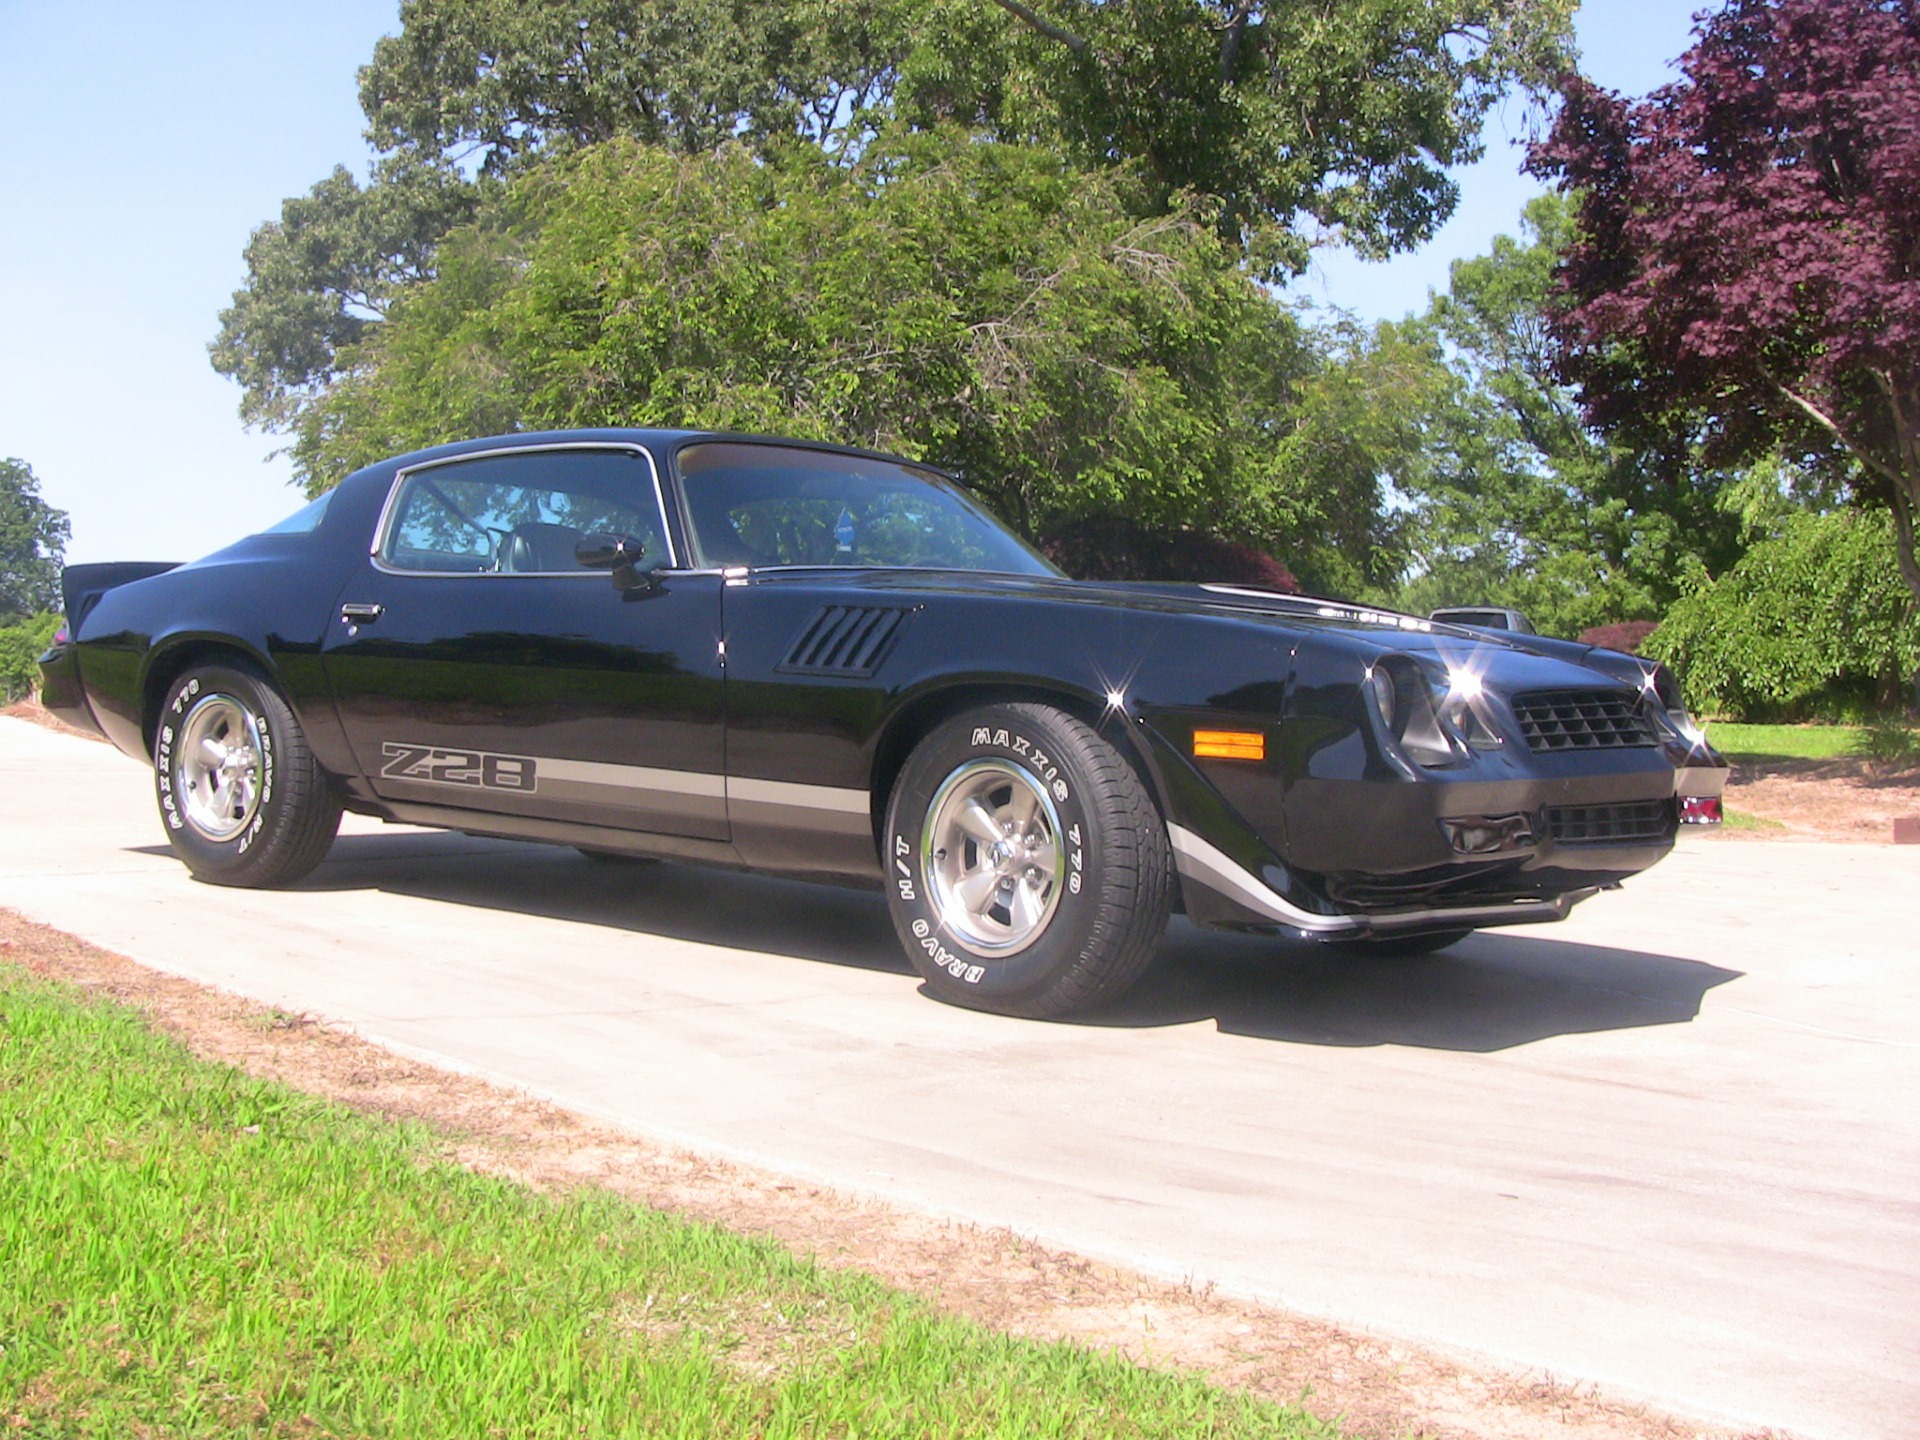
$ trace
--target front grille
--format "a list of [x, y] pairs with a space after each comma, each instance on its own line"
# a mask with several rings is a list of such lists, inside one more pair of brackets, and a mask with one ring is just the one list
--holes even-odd
[[1534, 753], [1583, 749], [1652, 746], [1659, 741], [1637, 695], [1609, 690], [1535, 692], [1514, 697], [1513, 706], [1527, 744]]
[[1561, 844], [1617, 843], [1662, 841], [1672, 837], [1675, 825], [1675, 811], [1670, 799], [1600, 805], [1549, 806], [1544, 812], [1544, 829], [1549, 838]]

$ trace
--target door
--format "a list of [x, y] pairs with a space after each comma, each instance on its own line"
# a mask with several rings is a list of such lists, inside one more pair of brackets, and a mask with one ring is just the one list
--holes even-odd
[[[341, 591], [323, 657], [349, 741], [376, 794], [394, 800], [718, 840], [727, 839], [719, 575], [677, 569], [656, 464], [642, 447], [569, 443], [461, 456], [400, 472], [365, 567]], [[639, 584], [619, 590], [606, 570], [580, 565], [574, 548], [588, 534], [637, 541]]]

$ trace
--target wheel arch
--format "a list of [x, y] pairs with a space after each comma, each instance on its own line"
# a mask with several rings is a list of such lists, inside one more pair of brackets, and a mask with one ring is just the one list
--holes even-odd
[[285, 696], [285, 691], [268, 656], [230, 635], [184, 634], [165, 638], [151, 650], [141, 681], [141, 733], [147, 756], [152, 756], [160, 715], [170, 689], [183, 673], [197, 664], [225, 663], [258, 673]]

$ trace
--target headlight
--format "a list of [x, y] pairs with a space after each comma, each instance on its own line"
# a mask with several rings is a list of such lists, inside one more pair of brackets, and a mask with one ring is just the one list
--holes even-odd
[[1398, 710], [1395, 681], [1387, 666], [1383, 662], [1370, 667], [1367, 674], [1367, 683], [1376, 711], [1390, 733], [1395, 731]]
[[1677, 740], [1691, 751], [1706, 748], [1705, 731], [1686, 711], [1677, 679], [1663, 663], [1647, 671], [1643, 686], [1646, 693], [1644, 708], [1659, 735]]
[[1434, 671], [1407, 657], [1390, 657], [1374, 663], [1367, 675], [1367, 691], [1385, 730], [1409, 762], [1429, 769], [1465, 761], [1470, 750], [1494, 748], [1502, 742], [1485, 716], [1486, 700], [1478, 674], [1464, 670]]

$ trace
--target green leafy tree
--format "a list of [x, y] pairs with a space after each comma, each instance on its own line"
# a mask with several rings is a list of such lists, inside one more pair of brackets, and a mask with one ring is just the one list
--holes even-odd
[[748, 128], [764, 131], [797, 119], [796, 104], [839, 93], [817, 70], [822, 55], [801, 7], [721, 0], [403, 0], [400, 33], [381, 39], [360, 77], [361, 100], [377, 150], [432, 159], [454, 154], [502, 175], [528, 156], [623, 137], [692, 154], [714, 150]]
[[1676, 603], [1641, 652], [1670, 664], [1680, 676], [1692, 709], [1746, 720], [1851, 718], [1897, 706], [1920, 662], [1920, 623], [1896, 562], [1894, 528], [1886, 512], [1788, 513], [1778, 521], [1777, 533], [1757, 541], [1731, 570]]
[[1529, 203], [1519, 239], [1501, 235], [1487, 254], [1453, 264], [1448, 292], [1435, 297], [1425, 313], [1353, 338], [1333, 373], [1348, 390], [1356, 422], [1338, 429], [1355, 449], [1349, 471], [1373, 470], [1390, 489], [1378, 523], [1384, 537], [1369, 592], [1417, 611], [1458, 604], [1502, 604], [1525, 611], [1544, 632], [1569, 636], [1610, 621], [1656, 619], [1689, 582], [1730, 565], [1740, 552], [1740, 521], [1717, 500], [1728, 478], [1683, 456], [1675, 463], [1605, 439], [1586, 426], [1572, 393], [1555, 378], [1548, 322], [1555, 264], [1571, 233], [1568, 205], [1551, 194]]
[[1553, 134], [1532, 154], [1532, 167], [1579, 192], [1581, 226], [1562, 268], [1564, 299], [1554, 318], [1566, 376], [1578, 384], [1588, 417], [1612, 433], [1644, 433], [1650, 427], [1701, 439], [1709, 453], [1730, 464], [1780, 451], [1847, 470], [1861, 499], [1887, 507], [1896, 538], [1895, 561], [1913, 597], [1920, 602], [1920, 225], [1920, 11], [1916, 0], [1730, 0], [1700, 16], [1678, 80], [1635, 102], [1569, 75]]
[[40, 612], [57, 610], [60, 603], [60, 577], [65, 545], [71, 533], [67, 513], [47, 504], [40, 498], [38, 481], [29, 465], [17, 459], [0, 459], [0, 625], [16, 621]]
[[1405, 469], [1426, 439], [1421, 417], [1430, 410], [1447, 377], [1428, 352], [1398, 342], [1390, 330], [1375, 333], [1345, 322], [1320, 326], [1312, 335], [1316, 364], [1297, 388], [1297, 401], [1280, 433], [1277, 466], [1312, 503], [1315, 525], [1279, 552], [1310, 592], [1379, 602], [1389, 599], [1407, 561], [1405, 514], [1386, 503], [1392, 476]]
[[1139, 161], [1167, 192], [1196, 191], [1220, 201], [1219, 227], [1273, 280], [1304, 270], [1316, 223], [1368, 253], [1382, 255], [1429, 238], [1453, 210], [1458, 192], [1446, 169], [1478, 156], [1484, 112], [1515, 82], [1538, 84], [1563, 65], [1572, 7], [1557, 0], [1317, 0], [1274, 7], [1251, 0], [993, 0], [1020, 28], [1010, 87], [1050, 103], [1003, 109], [998, 120], [1032, 127], [1026, 138], [1063, 141], [1081, 164]]
[[765, 162], [739, 146], [692, 158], [616, 140], [518, 177], [480, 217], [444, 242], [436, 279], [414, 288], [384, 324], [342, 353], [343, 378], [303, 416], [294, 452], [310, 487], [322, 488], [359, 463], [414, 446], [504, 429], [621, 424], [718, 427], [850, 440], [950, 465], [1029, 535], [1069, 516], [1122, 511], [1148, 526], [1197, 528], [1268, 547], [1310, 526], [1312, 508], [1280, 464], [1279, 434], [1297, 376], [1311, 365], [1294, 320], [1221, 251], [1206, 207], [1140, 220], [1127, 172], [1080, 173], [1041, 149], [989, 143], [953, 128], [874, 145], [850, 168], [801, 150]]
[[1571, 5], [1559, 0], [1321, 0], [1276, 8], [1244, 0], [806, 0], [776, 7], [738, 0], [406, 0], [400, 33], [381, 41], [361, 80], [371, 139], [384, 151], [473, 155], [498, 172], [526, 155], [625, 136], [694, 155], [738, 136], [796, 134], [836, 150], [891, 119], [922, 129], [956, 122], [1005, 139], [1062, 147], [1082, 166], [1133, 165], [1156, 183], [1158, 201], [1187, 190], [1217, 199], [1222, 230], [1286, 272], [1304, 267], [1303, 219], [1334, 227], [1363, 247], [1382, 253], [1429, 237], [1458, 199], [1446, 168], [1478, 154], [1481, 118], [1514, 81], [1542, 85], [1564, 63]]
[[337, 357], [383, 318], [408, 287], [431, 278], [437, 245], [449, 229], [473, 216], [481, 189], [444, 163], [397, 157], [380, 165], [365, 187], [341, 166], [306, 195], [285, 201], [280, 218], [255, 230], [245, 251], [249, 279], [220, 317], [220, 333], [210, 348], [214, 368], [242, 384], [241, 416], [250, 425], [285, 432], [337, 376]]
[[37, 690], [40, 677], [38, 658], [51, 643], [60, 623], [60, 614], [51, 611], [32, 616], [12, 625], [0, 626], [0, 703], [10, 703], [32, 694]]
[[1134, 218], [1187, 217], [1204, 208], [1216, 232], [1269, 279], [1299, 272], [1314, 241], [1339, 238], [1379, 254], [1426, 239], [1457, 199], [1446, 167], [1474, 157], [1485, 109], [1516, 80], [1533, 84], [1556, 68], [1568, 29], [1571, 0], [1327, 0], [1275, 9], [1233, 0], [1034, 0], [802, 0], [778, 6], [719, 0], [404, 0], [399, 34], [381, 41], [360, 82], [377, 164], [364, 187], [341, 170], [286, 206], [248, 245], [248, 273], [211, 346], [214, 367], [243, 385], [242, 416], [267, 429], [287, 432], [340, 375], [339, 353], [381, 322], [401, 294], [437, 274], [440, 241], [473, 217], [491, 183], [618, 136], [692, 156], [744, 142], [766, 157], [797, 141], [852, 166], [882, 134], [958, 125], [990, 138], [1055, 149], [1080, 168], [1124, 170]]

